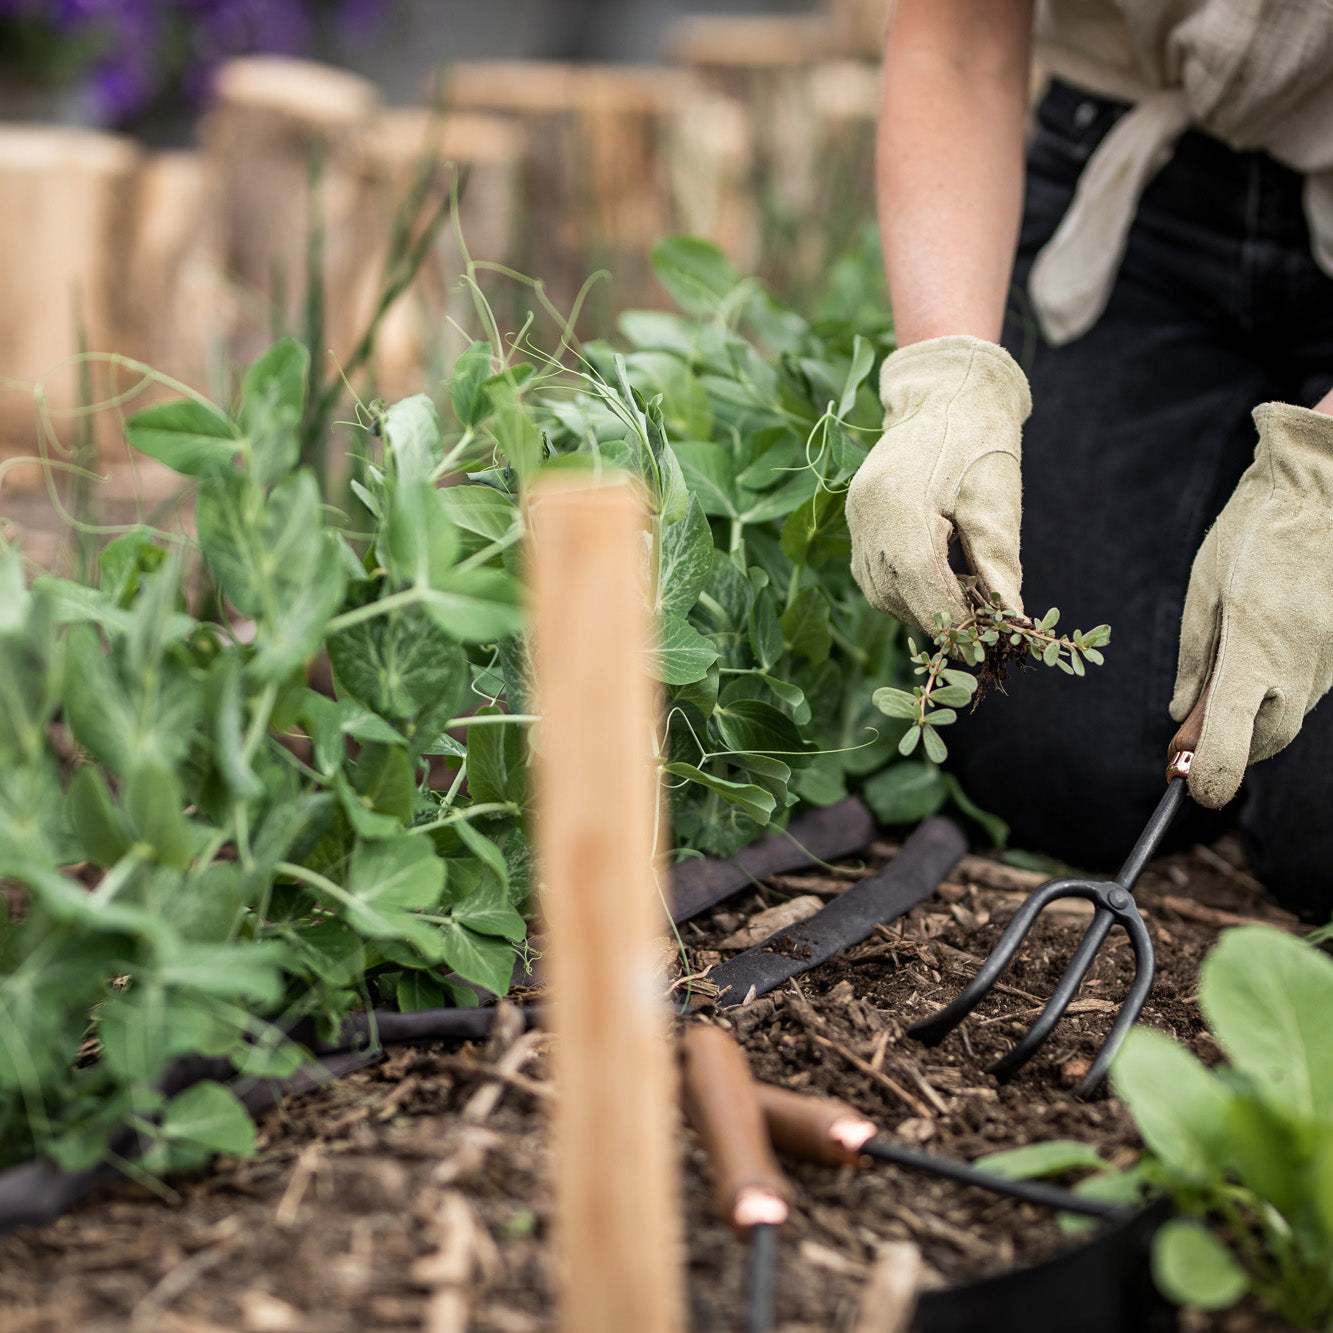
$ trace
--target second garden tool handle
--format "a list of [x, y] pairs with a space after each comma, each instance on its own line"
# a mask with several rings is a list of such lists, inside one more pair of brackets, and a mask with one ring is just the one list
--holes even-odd
[[779, 1224], [785, 1220], [787, 1185], [773, 1154], [746, 1057], [734, 1040], [720, 1028], [696, 1023], [687, 1029], [680, 1042], [684, 1108], [691, 1124], [704, 1142], [713, 1170], [716, 1202], [721, 1215], [741, 1232], [762, 1224]]
[[798, 1093], [766, 1083], [758, 1083], [758, 1099], [772, 1144], [779, 1150], [807, 1160], [830, 1166], [856, 1166], [861, 1163], [862, 1147], [877, 1134], [876, 1126], [842, 1103], [833, 1099]]

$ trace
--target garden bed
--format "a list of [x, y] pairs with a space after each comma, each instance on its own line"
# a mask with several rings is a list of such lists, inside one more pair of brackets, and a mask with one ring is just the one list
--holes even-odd
[[[398, 1048], [381, 1063], [267, 1113], [254, 1160], [224, 1159], [204, 1176], [176, 1180], [170, 1199], [125, 1182], [104, 1190], [52, 1225], [0, 1239], [0, 1309], [6, 1330], [319, 1331], [425, 1329], [430, 1332], [533, 1333], [553, 1327], [548, 1215], [545, 1037], [503, 1017], [487, 1043]], [[870, 939], [766, 997], [725, 1014], [761, 1079], [839, 1096], [904, 1141], [965, 1158], [1056, 1137], [1084, 1139], [1113, 1161], [1127, 1161], [1138, 1143], [1128, 1116], [1115, 1100], [1076, 1101], [1068, 1091], [1097, 1047], [1132, 966], [1130, 950], [1115, 937], [1095, 967], [1075, 1009], [1030, 1068], [1002, 1088], [979, 1071], [1029, 1021], [1063, 967], [1081, 922], [1071, 914], [1045, 922], [998, 991], [959, 1032], [931, 1051], [903, 1036], [906, 1027], [957, 991], [1034, 879], [1028, 873], [968, 857], [930, 900]], [[908, 1237], [921, 1247], [930, 1285], [952, 1284], [1035, 1261], [1070, 1243], [1036, 1207], [880, 1165], [854, 1174], [788, 1162], [795, 1208], [783, 1238], [778, 1299], [779, 1327], [787, 1333], [850, 1330], [879, 1243]], [[1227, 844], [1155, 861], [1138, 894], [1158, 947], [1158, 977], [1143, 1018], [1213, 1058], [1194, 1000], [1199, 962], [1222, 928], [1243, 919], [1295, 924], [1264, 900]], [[699, 1332], [740, 1327], [745, 1251], [713, 1213], [702, 1154], [692, 1133], [681, 1128], [691, 1327]], [[735, 952], [724, 943], [760, 910], [801, 893], [830, 899], [895, 850], [878, 842], [836, 869], [775, 876], [682, 928], [691, 975]], [[1280, 1326], [1240, 1309], [1191, 1327], [1251, 1333]]]

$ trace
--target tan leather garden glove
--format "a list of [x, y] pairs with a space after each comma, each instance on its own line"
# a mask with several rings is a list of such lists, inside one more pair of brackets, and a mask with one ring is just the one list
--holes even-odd
[[968, 610], [946, 556], [951, 533], [958, 535], [969, 565], [988, 592], [998, 592], [1005, 606], [1021, 612], [1019, 547], [1021, 508], [1021, 429], [1031, 410], [1030, 388], [1020, 367], [1001, 346], [967, 335], [950, 335], [902, 347], [885, 360], [879, 384], [886, 412], [885, 432], [852, 479], [845, 503], [852, 544], [852, 574], [872, 605], [909, 625], [932, 633], [937, 612], [947, 612], [957, 624]]
[[1255, 458], [1205, 538], [1194, 561], [1183, 614], [1177, 679], [1170, 712], [1180, 722], [1190, 711], [1212, 672], [1202, 731], [1189, 773], [1189, 793], [1202, 805], [1218, 809], [1235, 795], [1246, 767], [1281, 750], [1297, 735], [1306, 714], [1333, 684], [1333, 417], [1284, 403], [1264, 403], [1252, 413], [1260, 434]]

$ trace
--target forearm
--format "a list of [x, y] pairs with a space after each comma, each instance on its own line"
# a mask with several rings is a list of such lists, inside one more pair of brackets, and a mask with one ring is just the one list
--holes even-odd
[[998, 341], [1008, 292], [1022, 206], [1024, 128], [1028, 95], [1032, 0], [899, 0], [886, 48], [877, 155], [877, 193], [886, 272], [900, 346], [947, 334], [968, 334]]

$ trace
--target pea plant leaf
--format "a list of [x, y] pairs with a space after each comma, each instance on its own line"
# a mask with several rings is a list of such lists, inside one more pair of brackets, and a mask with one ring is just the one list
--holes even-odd
[[685, 685], [703, 679], [720, 654], [716, 646], [690, 623], [678, 616], [664, 616], [659, 623], [659, 643], [652, 657], [652, 670], [656, 678], [669, 685]]
[[466, 427], [478, 427], [491, 411], [490, 401], [482, 391], [482, 386], [493, 374], [493, 354], [489, 342], [474, 341], [455, 363], [450, 389], [451, 405], [460, 422]]
[[203, 478], [232, 468], [241, 450], [241, 431], [222, 411], [198, 399], [183, 399], [155, 405], [136, 414], [126, 423], [126, 437], [135, 448], [183, 475]]
[[680, 307], [690, 315], [707, 315], [715, 313], [743, 281], [740, 274], [716, 245], [697, 237], [675, 236], [662, 239], [652, 247], [652, 262], [658, 277]]
[[657, 582], [656, 610], [661, 615], [684, 617], [692, 610], [707, 580], [713, 557], [713, 541], [708, 522], [696, 497], [691, 496], [685, 517], [665, 527], [662, 535]]
[[430, 962], [443, 957], [440, 932], [420, 918], [419, 911], [437, 905], [445, 885], [445, 863], [436, 856], [428, 840], [403, 833], [395, 838], [359, 843], [352, 855], [346, 888], [352, 899], [343, 906], [346, 921], [355, 930], [369, 939], [401, 940], [413, 946]]
[[409, 484], [430, 481], [443, 459], [443, 446], [435, 406], [427, 394], [417, 394], [392, 405], [385, 415], [382, 427], [395, 473], [400, 483]]
[[274, 344], [250, 367], [245, 376], [237, 424], [245, 439], [249, 470], [258, 485], [267, 486], [287, 475], [296, 467], [300, 456], [299, 429], [305, 409], [311, 357], [308, 350], [294, 338], [285, 338]]

